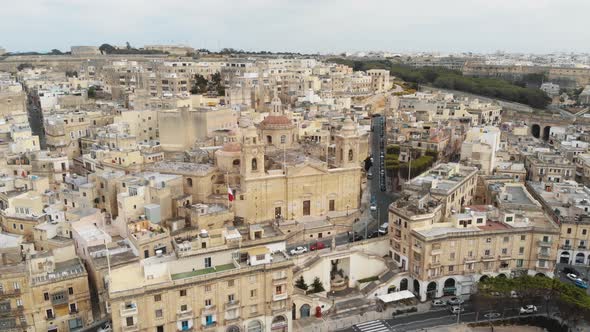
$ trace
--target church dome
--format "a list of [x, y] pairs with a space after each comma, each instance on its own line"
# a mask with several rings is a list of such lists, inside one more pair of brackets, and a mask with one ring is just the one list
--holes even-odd
[[291, 120], [287, 117], [283, 115], [276, 116], [274, 115], [268, 115], [261, 123], [261, 124], [266, 125], [290, 125], [292, 124]]

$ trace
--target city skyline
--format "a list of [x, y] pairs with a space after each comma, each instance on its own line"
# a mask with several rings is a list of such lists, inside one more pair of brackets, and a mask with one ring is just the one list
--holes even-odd
[[128, 41], [135, 46], [147, 44], [185, 44], [197, 48], [218, 50], [225, 47], [253, 51], [286, 51], [308, 53], [328, 53], [350, 51], [435, 52], [449, 53], [462, 52], [487, 53], [498, 51], [531, 53], [568, 52], [589, 52], [590, 31], [584, 28], [584, 13], [590, 9], [590, 3], [578, 0], [558, 1], [532, 1], [528, 0], [491, 2], [477, 1], [455, 1], [451, 4], [428, 1], [419, 3], [372, 1], [360, 3], [353, 1], [276, 1], [260, 0], [244, 2], [227, 1], [215, 2], [158, 1], [149, 7], [136, 0], [130, 0], [120, 3], [111, 0], [87, 4], [72, 0], [38, 0], [33, 7], [30, 3], [11, 3], [11, 11], [0, 12], [0, 28], [8, 32], [0, 42], [2, 47], [12, 52], [61, 50], [66, 52], [71, 45], [100, 45], [104, 43], [123, 45]]

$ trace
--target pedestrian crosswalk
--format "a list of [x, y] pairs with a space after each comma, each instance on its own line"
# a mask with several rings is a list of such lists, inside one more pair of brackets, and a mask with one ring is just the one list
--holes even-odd
[[353, 325], [353, 330], [357, 332], [387, 332], [391, 331], [390, 327], [387, 324], [387, 323], [381, 320], [373, 320], [375, 321], [371, 321]]

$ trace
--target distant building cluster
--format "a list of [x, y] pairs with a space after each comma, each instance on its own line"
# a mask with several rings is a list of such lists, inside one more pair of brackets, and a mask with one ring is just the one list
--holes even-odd
[[[373, 303], [380, 296], [401, 291], [420, 301], [451, 295], [470, 295], [483, 277], [529, 275], [553, 276], [556, 263], [590, 266], [588, 210], [590, 206], [590, 124], [584, 116], [570, 118], [515, 111], [496, 101], [438, 91], [409, 91], [387, 70], [354, 71], [349, 67], [322, 61], [319, 57], [289, 56], [207, 56], [196, 59], [185, 56], [194, 50], [183, 46], [152, 45], [144, 48], [168, 54], [105, 55], [95, 46], [72, 46], [71, 55], [6, 57], [0, 64], [0, 331], [76, 331], [107, 320], [113, 331], [285, 331], [306, 330], [305, 319], [314, 315], [336, 315], [337, 304], [347, 300], [352, 290], [361, 305]], [[469, 65], [455, 58], [435, 60], [443, 66], [458, 69]], [[386, 190], [396, 198], [389, 206], [375, 207]], [[560, 91], [553, 83], [542, 85], [549, 95]], [[412, 65], [425, 66], [433, 61], [420, 57]], [[587, 87], [579, 98], [590, 97]]]

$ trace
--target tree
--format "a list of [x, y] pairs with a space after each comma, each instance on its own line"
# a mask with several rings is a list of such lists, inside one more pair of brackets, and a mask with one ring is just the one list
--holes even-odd
[[92, 98], [92, 99], [96, 98], [96, 88], [93, 86], [92, 86], [88, 88], [87, 92], [88, 98]]
[[309, 287], [305, 282], [303, 276], [299, 276], [301, 277], [296, 281], [295, 286], [305, 291], [307, 291]]
[[110, 54], [115, 53], [116, 49], [116, 48], [109, 44], [105, 44], [107, 43], [100, 45], [99, 50], [100, 50], [102, 54]]
[[313, 282], [311, 286], [312, 288], [311, 292], [314, 293], [325, 291], [325, 289], [319, 277], [315, 277]]
[[28, 68], [34, 69], [34, 66], [30, 63], [22, 63], [18, 65], [17, 68], [18, 71], [22, 71], [23, 69]]
[[52, 49], [50, 53], [52, 55], [63, 55], [63, 54], [60, 50], [56, 49]]

